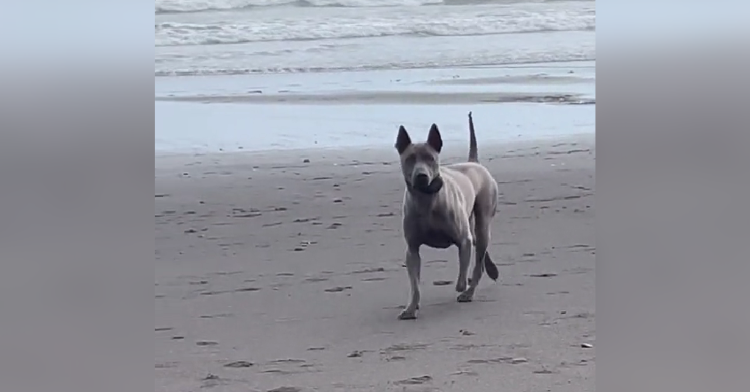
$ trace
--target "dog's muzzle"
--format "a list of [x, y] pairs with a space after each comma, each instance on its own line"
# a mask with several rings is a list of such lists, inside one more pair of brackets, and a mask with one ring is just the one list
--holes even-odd
[[424, 194], [432, 195], [438, 193], [443, 186], [444, 185], [443, 180], [440, 176], [437, 176], [431, 180], [429, 178], [426, 174], [419, 174], [414, 177], [412, 186], [411, 186], [414, 190]]

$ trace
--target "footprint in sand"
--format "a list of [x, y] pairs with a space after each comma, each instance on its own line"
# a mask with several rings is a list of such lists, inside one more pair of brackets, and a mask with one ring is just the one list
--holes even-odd
[[268, 390], [267, 392], [302, 392], [302, 389], [297, 387], [293, 387], [284, 386], [280, 387]]
[[305, 223], [319, 220], [321, 218], [319, 217], [313, 217], [309, 218], [299, 218], [294, 220], [293, 223]]
[[216, 375], [212, 374], [209, 374], [201, 380], [203, 382], [201, 388], [207, 389], [209, 388], [213, 388], [217, 386], [221, 385], [225, 382]]
[[558, 275], [555, 273], [541, 273], [537, 274], [532, 274], [528, 275], [529, 277], [542, 278], [556, 277]]
[[224, 294], [235, 292], [253, 292], [261, 290], [260, 288], [254, 287], [248, 287], [244, 288], [241, 288], [233, 290], [212, 291], [208, 291], [202, 292], [199, 294], [206, 296]]
[[292, 249], [296, 252], [301, 251], [307, 250], [306, 249], [311, 245], [313, 245], [317, 243], [316, 241], [302, 241], [299, 245]]
[[468, 370], [460, 370], [450, 374], [453, 376], [459, 376], [463, 375], [468, 376], [477, 376], [480, 374], [476, 372]]
[[253, 366], [254, 364], [248, 361], [236, 361], [224, 364], [224, 367], [231, 368], [247, 368]]
[[342, 292], [346, 290], [351, 290], [352, 288], [352, 286], [339, 286], [331, 288], [325, 289], [323, 290], [326, 292]]
[[583, 267], [574, 267], [574, 268], [563, 270], [566, 272], [573, 275], [580, 274], [585, 274], [593, 270], [593, 268]]
[[233, 208], [232, 211], [231, 215], [227, 217], [242, 218], [250, 218], [255, 217], [262, 216], [262, 213], [256, 209], [244, 210], [246, 209], [238, 208]]
[[269, 361], [269, 363], [274, 364], [299, 364], [304, 363], [307, 361], [300, 359], [277, 359], [279, 360], [275, 360]]
[[[297, 365], [301, 368], [308, 368], [312, 366], [312, 365], [306, 363], [306, 361], [301, 359], [281, 359], [277, 360], [270, 361], [266, 364], [277, 365]], [[271, 368], [263, 370], [262, 373], [270, 373], [286, 375], [303, 373], [304, 372], [308, 372], [311, 370], [304, 370], [284, 368], [275, 368]]]
[[241, 288], [233, 290], [235, 292], [253, 292], [261, 290], [260, 288], [256, 287], [248, 287], [244, 288]]
[[396, 385], [418, 385], [426, 383], [432, 381], [432, 377], [428, 375], [422, 375], [424, 376], [413, 377], [408, 379], [396, 381], [393, 383]]
[[360, 280], [364, 282], [381, 281], [385, 280], [388, 278], [382, 277], [372, 277], [370, 278], [364, 278]]
[[301, 373], [300, 371], [288, 370], [273, 368], [272, 369], [268, 369], [261, 371], [261, 373], [272, 374], [290, 375], [293, 374]]
[[385, 272], [385, 269], [381, 267], [377, 268], [369, 268], [361, 270], [353, 271], [349, 273], [349, 275], [354, 274], [361, 274], [370, 273], [381, 272]]
[[467, 361], [468, 364], [520, 364], [527, 363], [528, 359], [520, 357], [515, 358], [511, 357], [498, 357], [500, 358], [482, 359], [472, 359]]
[[221, 271], [213, 273], [213, 275], [222, 276], [228, 276], [232, 275], [239, 274], [243, 273], [243, 271]]
[[207, 315], [203, 315], [199, 317], [205, 319], [222, 318], [231, 317], [234, 315], [230, 313], [225, 313], [223, 314]]
[[382, 353], [402, 352], [419, 350], [427, 348], [429, 346], [426, 344], [396, 344], [386, 348], [386, 349], [382, 350]]

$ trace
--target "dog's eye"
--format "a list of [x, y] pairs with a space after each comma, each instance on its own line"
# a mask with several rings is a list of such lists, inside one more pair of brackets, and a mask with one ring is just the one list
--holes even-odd
[[410, 155], [405, 159], [405, 163], [408, 165], [412, 165], [415, 164], [416, 160], [416, 158], [414, 155]]
[[430, 154], [424, 154], [420, 156], [421, 161], [428, 163], [433, 163], [434, 161], [434, 157]]

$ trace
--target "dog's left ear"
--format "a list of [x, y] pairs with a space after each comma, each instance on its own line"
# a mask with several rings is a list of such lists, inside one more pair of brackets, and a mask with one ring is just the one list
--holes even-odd
[[433, 123], [429, 131], [427, 142], [427, 144], [431, 146], [436, 152], [440, 153], [443, 145], [442, 138], [438, 129], [437, 125]]

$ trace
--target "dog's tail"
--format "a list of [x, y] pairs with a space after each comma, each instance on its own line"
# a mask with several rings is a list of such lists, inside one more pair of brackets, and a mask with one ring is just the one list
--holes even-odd
[[474, 126], [471, 111], [468, 115], [469, 119], [470, 142], [469, 157], [469, 162], [478, 162], [478, 151], [476, 138]]
[[484, 257], [484, 261], [485, 269], [487, 273], [488, 276], [495, 281], [497, 281], [499, 277], [499, 272], [496, 265], [494, 263], [491, 259], [489, 253], [487, 252]]

